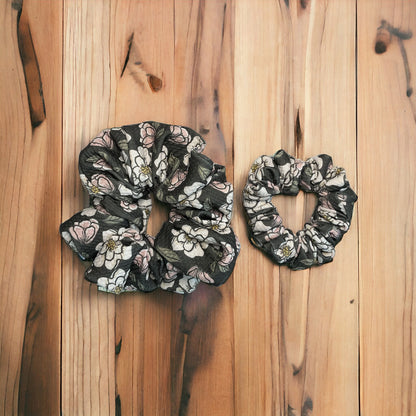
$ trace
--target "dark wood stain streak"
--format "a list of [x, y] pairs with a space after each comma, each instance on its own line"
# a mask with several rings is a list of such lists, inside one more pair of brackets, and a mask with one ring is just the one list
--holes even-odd
[[124, 73], [126, 68], [129, 61], [130, 55], [131, 50], [134, 36], [134, 32], [133, 32], [128, 39], [128, 47], [122, 70], [121, 73], [120, 78], [122, 77]]
[[309, 3], [309, 0], [300, 0], [300, 4], [302, 9], [306, 9]]
[[118, 343], [116, 344], [115, 349], [115, 355], [119, 355], [121, 350], [122, 342], [122, 337], [120, 337], [120, 339]]
[[18, 8], [17, 23], [17, 35], [19, 51], [24, 73], [29, 107], [32, 128], [35, 128], [41, 124], [46, 118], [46, 112], [40, 71], [31, 33], [27, 17], [23, 7], [23, 1], [11, 3], [13, 8]]
[[226, 11], [227, 7], [227, 3], [224, 3], [223, 13], [222, 26], [221, 44], [221, 51], [222, 49], [223, 41], [224, 39], [225, 27]]
[[296, 416], [295, 409], [288, 404], [287, 409], [287, 415], [290, 416]]
[[301, 153], [301, 148], [303, 144], [303, 134], [300, 122], [299, 109], [298, 107], [297, 112], [295, 124], [295, 132], [294, 130], [295, 144], [296, 154], [298, 157]]
[[[406, 40], [411, 39], [413, 35], [411, 30], [405, 31], [393, 26], [385, 20], [383, 19], [380, 25], [377, 30], [376, 40], [375, 45], [375, 51], [377, 54], [381, 54], [385, 52], [387, 48], [390, 43], [392, 36], [398, 37], [397, 38], [403, 62], [405, 72], [406, 82], [406, 96], [410, 99], [413, 93], [413, 89], [411, 85], [411, 75], [409, 63], [407, 54], [405, 46], [403, 41]], [[415, 123], [416, 121], [416, 109], [412, 101], [410, 101], [411, 106]]]
[[180, 331], [186, 339], [184, 346], [185, 350], [182, 373], [182, 387], [180, 395], [179, 414], [181, 416], [187, 415], [189, 402], [191, 395], [190, 393], [193, 379], [197, 370], [210, 361], [213, 353], [213, 349], [210, 340], [216, 339], [215, 315], [222, 298], [221, 292], [216, 287], [200, 284], [196, 291], [189, 295], [185, 295], [183, 301], [181, 310]]
[[289, 7], [289, 0], [284, 0], [286, 7], [290, 8]]
[[22, 9], [23, 0], [13, 0], [11, 5], [14, 10], [18, 10], [18, 11]]
[[205, 127], [206, 126], [201, 125], [199, 129], [199, 133], [202, 135], [205, 135], [209, 133], [210, 131], [210, 129]]
[[309, 416], [313, 410], [313, 402], [311, 398], [309, 397], [307, 397], [302, 407], [301, 412], [301, 416]]
[[292, 364], [292, 374], [293, 376], [297, 376], [301, 370], [302, 368], [302, 366], [300, 366], [298, 367]]
[[413, 92], [413, 89], [410, 84], [411, 78], [411, 76], [409, 64], [406, 50], [404, 46], [402, 38], [398, 38], [398, 41], [403, 61], [405, 71], [406, 81], [406, 93], [407, 97], [411, 96]]
[[115, 401], [115, 415], [117, 416], [121, 416], [121, 400], [120, 395], [117, 395]]

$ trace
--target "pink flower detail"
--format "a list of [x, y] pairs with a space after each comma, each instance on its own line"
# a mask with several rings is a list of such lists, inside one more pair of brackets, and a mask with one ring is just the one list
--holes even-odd
[[184, 217], [182, 216], [178, 213], [174, 211], [171, 211], [169, 214], [169, 220], [172, 222], [174, 222], [182, 220]]
[[164, 276], [163, 280], [164, 280], [167, 282], [169, 282], [173, 280], [177, 277], [180, 270], [174, 266], [174, 265], [169, 262], [167, 262], [166, 265], [167, 271]]
[[142, 143], [144, 147], [148, 148], [152, 147], [153, 144], [155, 139], [155, 129], [148, 123], [142, 123], [139, 125], [140, 129], [140, 136], [142, 140]]
[[89, 220], [84, 220], [80, 222], [75, 222], [73, 226], [68, 230], [73, 238], [83, 244], [88, 244], [93, 240], [97, 233], [99, 228], [98, 221], [94, 219]]
[[266, 241], [270, 241], [278, 237], [282, 234], [282, 228], [281, 226], [277, 226], [268, 231], [267, 233], [264, 238], [265, 238]]
[[129, 203], [125, 201], [120, 201], [120, 206], [123, 210], [127, 212], [131, 212], [137, 210], [138, 206], [136, 203]]
[[235, 251], [233, 247], [228, 243], [221, 242], [221, 243], [223, 250], [222, 257], [219, 261], [218, 264], [224, 266], [228, 266], [233, 260], [235, 256]]
[[231, 184], [232, 183], [226, 182], [213, 181], [209, 184], [217, 190], [226, 194], [232, 191], [233, 189], [233, 188]]
[[113, 184], [105, 175], [101, 174], [94, 174], [91, 178], [91, 190], [95, 193], [108, 193], [114, 190], [114, 186]]
[[135, 257], [133, 262], [137, 265], [140, 270], [142, 274], [144, 274], [148, 273], [149, 269], [149, 262], [151, 258], [151, 254], [150, 250], [154, 251], [152, 249], [144, 248], [143, 248]]
[[214, 283], [214, 281], [210, 275], [202, 270], [197, 267], [199, 266], [193, 266], [188, 270], [186, 274], [193, 277], [197, 277], [200, 281], [202, 281], [206, 283]]
[[91, 141], [90, 145], [94, 146], [110, 148], [111, 149], [113, 148], [114, 144], [113, 140], [110, 135], [110, 131], [109, 129], [105, 129], [96, 137]]
[[172, 191], [183, 183], [186, 177], [186, 172], [178, 169], [175, 172], [171, 178], [170, 181], [170, 186], [168, 187], [168, 191]]
[[186, 129], [180, 126], [170, 126], [171, 133], [171, 137], [168, 139], [171, 141], [180, 144], [187, 144], [191, 141], [191, 137]]
[[102, 158], [93, 163], [93, 167], [94, 167], [97, 169], [105, 171], [108, 170], [112, 170], [111, 166], [103, 159]]

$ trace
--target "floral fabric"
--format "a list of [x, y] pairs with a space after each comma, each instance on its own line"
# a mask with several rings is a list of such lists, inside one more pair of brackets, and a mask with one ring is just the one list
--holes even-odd
[[[216, 285], [223, 284], [231, 274], [240, 248], [239, 243], [230, 225], [233, 201], [233, 187], [226, 179], [225, 168], [201, 154], [206, 143], [196, 132], [186, 127], [170, 125], [150, 121], [138, 124], [104, 130], [81, 151], [79, 161], [80, 178], [90, 197], [90, 206], [75, 215], [61, 225], [60, 232], [64, 240], [81, 259], [92, 262], [85, 274], [86, 279], [96, 284], [100, 290], [118, 294], [127, 291], [151, 291], [158, 288], [183, 294], [192, 292], [200, 282]], [[172, 208], [168, 220], [155, 238], [145, 233], [152, 206], [150, 192], [159, 200]]]
[[[262, 156], [255, 160], [249, 172], [247, 182], [243, 192], [243, 204], [247, 213], [250, 241], [255, 247], [259, 248], [277, 264], [285, 265], [294, 270], [299, 270], [326, 263], [331, 262], [335, 254], [335, 246], [349, 229], [354, 206], [357, 196], [350, 187], [344, 169], [333, 166], [332, 158], [325, 154], [309, 158], [305, 162], [289, 155], [283, 150], [279, 150], [272, 156]], [[281, 194], [288, 195], [297, 195], [299, 190], [316, 193], [319, 201], [309, 222], [305, 224], [304, 228], [295, 234], [283, 225], [282, 219], [271, 201], [273, 195]]]

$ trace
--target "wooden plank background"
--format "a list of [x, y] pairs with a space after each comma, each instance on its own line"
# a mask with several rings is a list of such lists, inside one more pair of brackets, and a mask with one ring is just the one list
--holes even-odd
[[[416, 415], [416, 250], [415, 246], [416, 190], [416, 0], [297, 0], [4, 0], [0, 2], [0, 41], [2, 56], [0, 63], [1, 190], [0, 233], [0, 415], [69, 415], [350, 416]], [[59, 239], [58, 225], [87, 203], [77, 172], [78, 153], [101, 128], [152, 120], [188, 125], [201, 133], [207, 141], [206, 155], [226, 166], [228, 179], [235, 185], [234, 227], [243, 247], [231, 280], [219, 288], [203, 285], [192, 295], [183, 296], [166, 293], [107, 295], [82, 279], [85, 267]], [[344, 167], [359, 197], [350, 231], [339, 245], [334, 262], [319, 268], [295, 272], [275, 266], [248, 242], [240, 195], [252, 160], [262, 154], [272, 154], [281, 147], [303, 159], [322, 152], [332, 155], [335, 163]], [[276, 197], [274, 201], [289, 227], [299, 229], [314, 209], [315, 197], [301, 194], [295, 198]], [[155, 234], [166, 217], [166, 209], [156, 203], [148, 230]]]

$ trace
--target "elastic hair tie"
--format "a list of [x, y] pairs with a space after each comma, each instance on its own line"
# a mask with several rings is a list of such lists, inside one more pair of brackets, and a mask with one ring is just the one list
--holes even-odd
[[[335, 254], [335, 245], [340, 242], [343, 236], [349, 229], [354, 206], [357, 196], [349, 185], [344, 168], [334, 167], [330, 155], [322, 154], [303, 161], [290, 156], [283, 150], [279, 150], [272, 156], [260, 156], [253, 164], [248, 175], [248, 179], [243, 192], [243, 203], [248, 219], [248, 225], [250, 240], [253, 245], [261, 250], [277, 264], [282, 265], [287, 265], [290, 269], [297, 270], [308, 268], [314, 265], [321, 265], [332, 261]], [[283, 225], [282, 220], [271, 200], [273, 195], [281, 194], [286, 195], [296, 195], [300, 190], [316, 194], [318, 202], [310, 221], [305, 224], [304, 228], [295, 234]]]
[[[201, 153], [205, 146], [204, 140], [190, 128], [149, 121], [137, 124], [104, 130], [81, 151], [79, 159], [80, 179], [90, 195], [90, 206], [60, 225], [60, 232], [64, 240], [82, 260], [93, 261], [84, 276], [87, 280], [97, 284], [99, 290], [118, 294], [138, 290], [147, 292], [158, 288], [182, 294], [192, 292], [200, 281], [217, 286], [223, 284], [231, 274], [240, 248], [238, 241], [230, 225], [233, 201], [233, 186], [226, 180], [225, 167], [214, 163]], [[168, 218], [155, 238], [145, 233], [151, 209], [150, 191], [160, 201], [172, 207]]]

